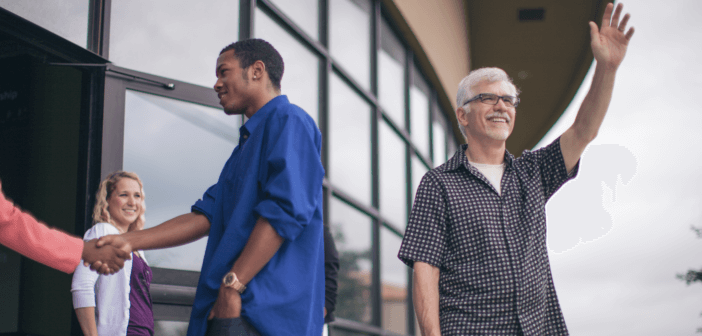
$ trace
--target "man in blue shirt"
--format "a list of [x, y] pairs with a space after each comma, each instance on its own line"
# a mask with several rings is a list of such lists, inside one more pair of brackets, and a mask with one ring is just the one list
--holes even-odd
[[227, 115], [245, 114], [248, 120], [240, 129], [239, 143], [226, 163], [216, 184], [210, 187], [192, 207], [192, 212], [172, 219], [150, 229], [102, 239], [101, 245], [125, 239], [126, 249], [154, 249], [180, 245], [210, 234], [207, 245], [187, 335], [226, 335], [230, 332], [255, 335], [319, 335], [322, 331], [324, 306], [324, 256], [322, 210], [322, 184], [324, 172], [321, 162], [321, 135], [313, 120], [300, 108], [289, 103], [287, 97], [280, 94], [280, 82], [283, 72], [283, 60], [277, 51], [268, 43], [258, 38], [234, 43], [223, 49], [217, 61], [215, 90]]

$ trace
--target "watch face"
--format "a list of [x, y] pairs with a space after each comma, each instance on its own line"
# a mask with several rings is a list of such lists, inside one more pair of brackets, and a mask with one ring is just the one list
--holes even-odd
[[234, 282], [234, 275], [231, 273], [230, 273], [225, 276], [224, 281], [225, 285], [229, 286], [230, 285]]

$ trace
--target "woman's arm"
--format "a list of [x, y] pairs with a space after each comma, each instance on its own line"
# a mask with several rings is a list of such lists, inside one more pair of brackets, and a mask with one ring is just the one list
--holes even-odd
[[84, 335], [87, 336], [98, 336], [95, 317], [95, 307], [84, 307], [82, 308], [76, 308], [75, 311], [80, 325]]

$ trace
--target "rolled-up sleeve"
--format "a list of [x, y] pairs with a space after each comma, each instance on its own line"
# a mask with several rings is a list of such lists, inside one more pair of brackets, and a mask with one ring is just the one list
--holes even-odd
[[203, 195], [202, 199], [198, 200], [191, 208], [191, 211], [195, 211], [201, 213], [207, 217], [210, 223], [214, 222], [213, 221], [213, 215], [215, 212], [215, 205], [216, 197], [218, 193], [218, 184], [214, 184], [206, 190], [206, 191]]
[[312, 218], [317, 207], [318, 197], [321, 192], [324, 170], [321, 163], [320, 153], [321, 136], [315, 126], [296, 116], [284, 115], [271, 121], [271, 128], [267, 134], [269, 138], [265, 160], [260, 168], [258, 180], [264, 197], [254, 208], [254, 213], [258, 216], [266, 218], [272, 226], [283, 239], [295, 240]]

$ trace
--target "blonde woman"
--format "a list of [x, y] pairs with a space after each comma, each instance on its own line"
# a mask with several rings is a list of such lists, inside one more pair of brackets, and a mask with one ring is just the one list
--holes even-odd
[[[86, 336], [109, 335], [153, 335], [154, 324], [151, 298], [149, 292], [152, 273], [142, 253], [135, 251], [131, 256], [131, 260], [126, 260], [123, 269], [112, 275], [106, 276], [97, 274], [81, 264], [75, 271], [72, 286], [73, 303], [82, 331]], [[101, 182], [97, 195], [93, 214], [94, 226], [85, 233], [84, 240], [89, 240], [107, 235], [123, 233], [142, 229], [144, 225], [145, 202], [142, 182], [135, 173], [117, 171]]]

